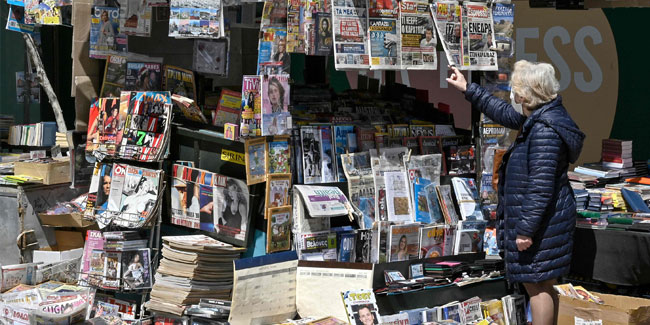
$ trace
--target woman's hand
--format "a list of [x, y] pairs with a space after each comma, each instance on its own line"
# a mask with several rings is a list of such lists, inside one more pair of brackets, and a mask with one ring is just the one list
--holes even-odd
[[533, 242], [531, 237], [517, 235], [516, 240], [516, 244], [519, 251], [523, 251], [527, 249], [531, 246]]
[[463, 92], [465, 92], [467, 87], [467, 82], [464, 76], [455, 66], [451, 66], [452, 72], [451, 76], [448, 78], [446, 78], [446, 81], [457, 89]]

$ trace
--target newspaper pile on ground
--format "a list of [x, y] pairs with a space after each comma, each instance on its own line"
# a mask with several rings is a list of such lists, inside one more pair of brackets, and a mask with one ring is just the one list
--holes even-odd
[[169, 236], [163, 237], [162, 259], [155, 277], [155, 282], [151, 294], [151, 298], [146, 304], [147, 309], [155, 311], [180, 315], [192, 304], [199, 304], [202, 298], [223, 299], [230, 299], [233, 282], [233, 260], [238, 259], [244, 248], [238, 248], [203, 235], [191, 235], [189, 236]]

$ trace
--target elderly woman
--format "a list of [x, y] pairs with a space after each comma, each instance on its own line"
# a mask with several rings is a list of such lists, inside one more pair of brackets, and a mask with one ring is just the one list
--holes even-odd
[[465, 93], [465, 97], [472, 105], [496, 122], [508, 128], [519, 130], [515, 141], [506, 152], [499, 169], [498, 183], [499, 205], [496, 214], [501, 221], [500, 243], [505, 255], [507, 277], [510, 281], [522, 283], [531, 298], [533, 325], [557, 323], [558, 301], [553, 289], [558, 277], [567, 274], [570, 268], [576, 212], [576, 205], [567, 175], [569, 165], [578, 159], [585, 136], [571, 118], [562, 104], [554, 69], [550, 64], [519, 61], [515, 65], [511, 80], [511, 105], [495, 97], [477, 84], [468, 84], [456, 67], [447, 82]]

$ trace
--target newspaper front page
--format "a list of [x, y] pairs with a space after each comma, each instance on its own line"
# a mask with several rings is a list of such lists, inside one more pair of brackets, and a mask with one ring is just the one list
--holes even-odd
[[368, 12], [367, 7], [367, 2], [364, 0], [336, 0], [333, 4], [332, 14], [333, 20], [335, 67], [337, 70], [358, 69], [367, 69], [370, 67], [367, 37], [367, 17]]
[[460, 22], [461, 16], [461, 7], [457, 1], [438, 1], [431, 5], [432, 16], [443, 48], [449, 64], [457, 67], [461, 70], [461, 55], [460, 46], [462, 30]]
[[401, 41], [401, 65], [402, 69], [413, 70], [435, 70], [437, 67], [437, 54], [436, 50], [437, 42], [436, 34], [434, 30], [433, 22], [427, 1], [407, 1], [405, 0], [400, 2], [400, 19]]
[[363, 218], [361, 225], [362, 229], [371, 229], [375, 219], [375, 191], [372, 170], [370, 163], [370, 156], [369, 152], [361, 152], [359, 153], [341, 154], [343, 168], [348, 184], [348, 191], [351, 202], [354, 205], [361, 211]]
[[295, 185], [294, 190], [299, 192], [308, 211], [309, 216], [314, 217], [331, 217], [347, 215], [350, 207], [347, 199], [342, 191], [338, 187], [324, 186]]
[[369, 35], [370, 59], [371, 69], [390, 69], [392, 70], [400, 68], [400, 56], [401, 46], [399, 16], [399, 7], [396, 0], [369, 0]]
[[467, 2], [463, 4], [463, 6], [461, 22], [462, 20], [463, 31], [461, 41], [462, 63], [462, 67], [466, 69], [477, 70], [498, 70], [497, 55], [496, 51], [489, 50], [494, 46], [494, 33], [492, 15], [491, 11], [485, 3]]

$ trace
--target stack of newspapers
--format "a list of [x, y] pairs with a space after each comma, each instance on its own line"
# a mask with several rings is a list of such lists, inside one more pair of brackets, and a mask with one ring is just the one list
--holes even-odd
[[245, 249], [232, 246], [203, 235], [192, 235], [188, 236], [173, 236], [163, 237], [162, 259], [156, 275], [151, 297], [146, 306], [150, 310], [180, 315], [192, 304], [198, 304], [202, 298], [206, 298], [230, 300], [233, 283], [233, 260], [238, 259]]

